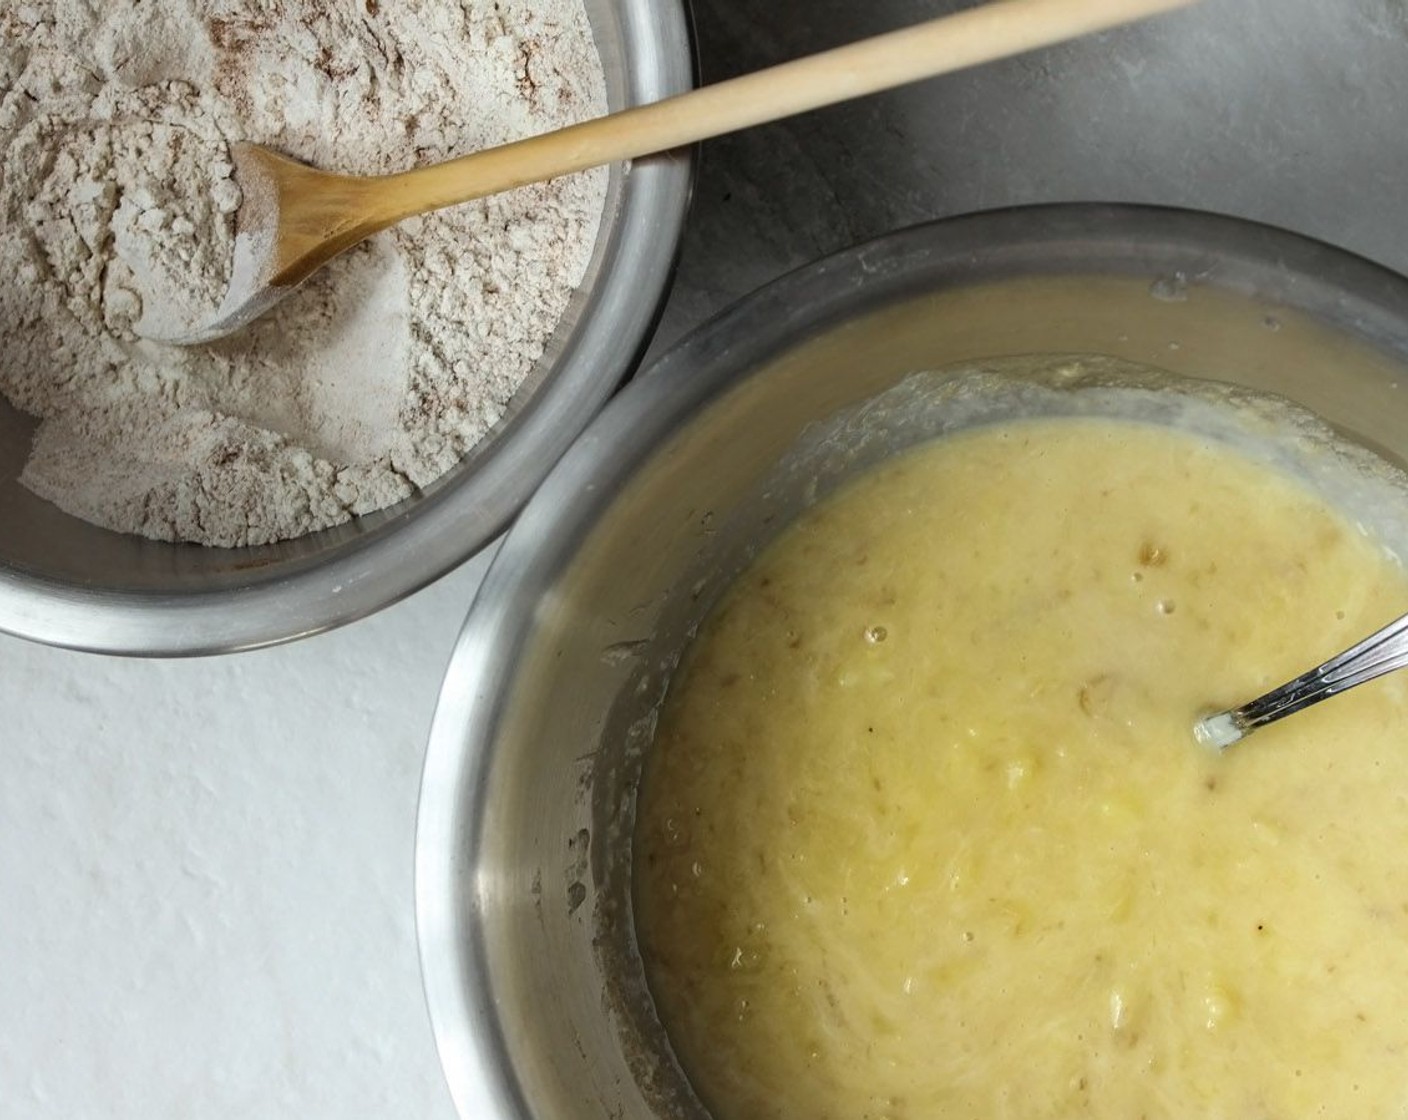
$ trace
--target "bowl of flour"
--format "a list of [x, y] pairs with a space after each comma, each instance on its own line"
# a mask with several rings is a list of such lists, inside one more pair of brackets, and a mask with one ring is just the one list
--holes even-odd
[[0, 629], [50, 643], [114, 652], [164, 654], [224, 651], [286, 640], [359, 617], [417, 589], [473, 554], [497, 534], [633, 365], [665, 293], [688, 197], [689, 160], [670, 156], [569, 176], [410, 221], [345, 254], [243, 333], [186, 349], [153, 341], [210, 316], [227, 283], [240, 190], [232, 177], [229, 143], [254, 140], [328, 170], [381, 174], [509, 141], [689, 88], [692, 60], [683, 6], [647, 0], [472, 0], [464, 5], [366, 0], [331, 7], [312, 0], [159, 0], [136, 7], [39, 1], [0, 8], [0, 586]]

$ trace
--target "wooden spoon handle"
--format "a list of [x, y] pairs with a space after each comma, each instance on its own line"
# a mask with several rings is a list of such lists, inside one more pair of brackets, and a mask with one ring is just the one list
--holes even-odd
[[1196, 0], [1002, 0], [535, 137], [388, 177], [379, 184], [385, 202], [377, 208], [382, 223], [615, 161], [633, 159], [1069, 39], [1189, 5]]

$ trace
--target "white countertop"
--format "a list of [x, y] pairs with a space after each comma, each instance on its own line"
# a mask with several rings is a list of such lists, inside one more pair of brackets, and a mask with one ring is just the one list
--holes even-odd
[[[412, 857], [419, 766], [440, 677], [484, 562], [479, 559], [406, 602], [340, 631], [272, 650], [195, 661], [139, 662], [67, 653], [0, 636], [0, 1120], [452, 1118], [422, 998], [413, 936]], [[1408, 228], [1400, 214], [1408, 141], [1399, 118], [1408, 93], [1402, 6], [1379, 0], [1240, 0], [1210, 4], [1183, 18], [1005, 63], [710, 143], [704, 154], [679, 277], [660, 336], [670, 338], [744, 292], [807, 260], [900, 225], [978, 208], [1080, 198], [1192, 205], [1296, 228], [1408, 270]], [[695, 0], [703, 72], [710, 81], [919, 20], [960, 1]]]
[[0, 1117], [157, 1120], [199, 1117], [455, 1117], [439, 1068], [421, 990], [414, 936], [411, 864], [420, 764], [440, 677], [485, 561], [478, 559], [406, 602], [345, 629], [279, 648], [197, 661], [136, 661], [54, 650], [0, 635], [0, 758]]

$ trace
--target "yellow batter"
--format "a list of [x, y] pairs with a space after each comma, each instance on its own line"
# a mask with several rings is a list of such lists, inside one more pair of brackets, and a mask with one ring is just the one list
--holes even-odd
[[1398, 565], [1337, 512], [1269, 468], [1183, 433], [1118, 421], [1044, 420], [958, 435], [884, 466], [804, 517], [742, 577], [700, 637], [668, 702], [640, 800], [635, 869], [638, 930], [654, 995], [684, 1068], [718, 1120], [1109, 1117], [1113, 1120], [1379, 1120], [1408, 1117], [1408, 679], [1387, 678], [1267, 729], [1218, 758], [1194, 742], [1190, 728], [1204, 705], [1251, 698], [1408, 610], [1408, 580]]

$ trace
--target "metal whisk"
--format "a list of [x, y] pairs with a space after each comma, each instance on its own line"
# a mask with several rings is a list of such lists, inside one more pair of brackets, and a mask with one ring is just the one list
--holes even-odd
[[1206, 716], [1195, 725], [1194, 732], [1199, 741], [1220, 751], [1242, 739], [1256, 729], [1358, 685], [1408, 665], [1408, 615], [1405, 615], [1352, 647], [1292, 680], [1239, 707]]

